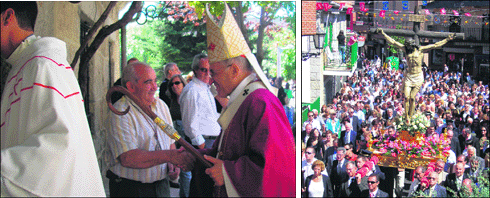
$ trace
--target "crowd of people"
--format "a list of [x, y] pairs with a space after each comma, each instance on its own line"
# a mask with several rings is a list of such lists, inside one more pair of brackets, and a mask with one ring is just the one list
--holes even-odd
[[[399, 132], [394, 119], [405, 114], [402, 86], [403, 71], [388, 65], [382, 66], [380, 58], [376, 60], [363, 60], [361, 68], [343, 82], [342, 88], [335, 96], [330, 104], [323, 105], [320, 109], [311, 109], [306, 120], [302, 126], [302, 197], [328, 196], [400, 197], [407, 194], [402, 194], [405, 178], [412, 178], [409, 196], [427, 195], [440, 197], [451, 196], [464, 196], [461, 186], [468, 186], [470, 192], [473, 184], [483, 185], [478, 176], [482, 176], [488, 180], [489, 158], [489, 136], [488, 132], [490, 111], [489, 98], [489, 86], [481, 81], [476, 82], [468, 73], [463, 77], [461, 73], [454, 71], [441, 71], [424, 69], [424, 82], [416, 98], [416, 112], [422, 113], [431, 121], [424, 137], [436, 135], [442, 137], [446, 135], [451, 149], [447, 158], [413, 170], [385, 167], [376, 165], [377, 159], [368, 149], [367, 141], [384, 138], [395, 140]], [[405, 177], [405, 172], [410, 174]]]

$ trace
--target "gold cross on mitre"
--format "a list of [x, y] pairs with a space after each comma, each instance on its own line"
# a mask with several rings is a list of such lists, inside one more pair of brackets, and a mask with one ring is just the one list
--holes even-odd
[[221, 20], [213, 20], [215, 17], [209, 12], [209, 4], [206, 4], [206, 16], [207, 40], [208, 58], [210, 63], [221, 61], [240, 56], [247, 58], [256, 73], [268, 90], [277, 95], [277, 89], [271, 86], [267, 78], [263, 72], [256, 58], [251, 51], [231, 11], [225, 2], [225, 9]]

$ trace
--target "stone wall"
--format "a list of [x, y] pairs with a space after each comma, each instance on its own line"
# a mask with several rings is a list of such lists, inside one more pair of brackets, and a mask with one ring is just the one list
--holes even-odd
[[[313, 102], [319, 97], [320, 97], [320, 101], [324, 101], [325, 96], [324, 92], [323, 81], [323, 56], [319, 55], [317, 56], [312, 56], [310, 59], [310, 94], [311, 102]], [[313, 53], [318, 52], [320, 51], [316, 49], [314, 45], [313, 39], [311, 39], [310, 46], [310, 48]]]

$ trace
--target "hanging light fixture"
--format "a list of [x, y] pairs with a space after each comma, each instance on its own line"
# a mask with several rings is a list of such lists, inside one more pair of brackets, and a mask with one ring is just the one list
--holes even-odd
[[327, 33], [319, 33], [317, 32], [314, 36], [313, 34], [314, 44], [316, 49], [323, 49], [324, 45], [325, 34]]

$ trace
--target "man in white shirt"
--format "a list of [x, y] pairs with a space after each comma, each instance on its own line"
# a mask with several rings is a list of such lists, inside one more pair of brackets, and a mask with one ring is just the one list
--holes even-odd
[[357, 167], [353, 161], [348, 161], [346, 165], [346, 170], [348, 178], [348, 179], [343, 182], [340, 187], [339, 191], [337, 195], [339, 197], [353, 197], [360, 196], [361, 192], [361, 188], [365, 188], [366, 185], [367, 187], [367, 180], [363, 181], [361, 181], [360, 177], [356, 176], [357, 172]]
[[[319, 160], [314, 157], [315, 155], [315, 149], [312, 147], [307, 147], [305, 153], [306, 160], [302, 161], [302, 170], [304, 173], [304, 178], [301, 178], [304, 180], [309, 176], [314, 174], [314, 172], [312, 168], [312, 164], [317, 160]], [[326, 169], [321, 172], [324, 175], [328, 176]]]
[[[352, 144], [355, 145], [355, 142], [357, 134], [358, 133], [353, 130], [352, 129], [352, 124], [348, 122], [346, 122], [345, 125], [346, 130], [342, 133], [341, 134], [341, 138], [340, 136], [341, 144], [339, 145], [343, 146], [350, 143]], [[354, 146], [354, 149], [358, 149], [356, 148], [358, 147]]]
[[191, 139], [192, 144], [202, 149], [205, 148], [211, 148], [214, 142], [219, 134], [221, 129], [218, 123], [219, 114], [217, 112], [216, 103], [210, 89], [209, 81], [210, 83], [209, 63], [207, 55], [199, 54], [194, 57], [192, 68], [195, 75], [193, 79], [189, 84], [185, 86], [179, 99], [182, 115], [182, 120], [185, 134]]
[[377, 174], [373, 174], [369, 176], [367, 181], [368, 189], [369, 190], [363, 190], [365, 191], [361, 192], [361, 197], [368, 197], [372, 198], [377, 197], [387, 197], [389, 196], [388, 193], [387, 193], [383, 191], [378, 188], [379, 182], [379, 177]]
[[317, 120], [320, 124], [321, 128], [320, 129], [320, 137], [325, 131], [325, 123], [322, 117], [318, 115], [320, 114], [319, 113], [317, 109], [313, 109], [312, 112], [313, 112], [313, 116], [314, 120]]
[[362, 110], [363, 106], [364, 106], [362, 102], [360, 101], [358, 101], [354, 106], [354, 115], [358, 117], [360, 123], [361, 122], [362, 122], [366, 120], [364, 112]]
[[307, 124], [310, 124], [312, 126], [312, 130], [316, 128], [317, 129], [320, 131], [321, 131], [321, 125], [319, 121], [315, 119], [314, 120], [314, 115], [313, 111], [309, 111], [307, 115], [308, 115], [308, 120], [306, 120], [303, 124], [302, 130], [306, 130], [305, 128]]
[[[114, 197], [124, 196], [137, 197], [166, 197], [170, 196], [169, 182], [168, 177], [177, 177], [180, 170], [174, 168], [172, 164], [179, 165], [185, 163], [189, 163], [190, 159], [188, 153], [175, 150], [174, 140], [170, 139], [158, 126], [137, 104], [126, 96], [124, 96], [113, 105], [118, 109], [126, 109], [130, 107], [128, 113], [122, 116], [110, 113], [111, 128], [107, 137], [107, 141], [110, 151], [106, 157], [109, 162], [109, 169], [106, 174], [109, 179], [109, 185], [110, 195]], [[135, 62], [125, 67], [122, 76], [122, 84], [126, 88], [139, 99], [143, 105], [147, 106], [159, 117], [166, 123], [173, 127], [171, 116], [168, 107], [162, 100], [155, 98], [154, 94], [158, 88], [156, 81], [156, 75], [151, 66], [141, 62]], [[173, 172], [172, 175], [166, 172]]]
[[413, 197], [413, 195], [419, 188], [420, 182], [424, 176], [424, 171], [425, 173], [426, 169], [424, 166], [419, 166], [415, 169], [414, 174], [414, 181], [412, 181], [410, 186], [409, 188], [408, 197]]
[[445, 180], [447, 175], [448, 175], [448, 173], [444, 171], [445, 163], [442, 159], [438, 159], [440, 160], [437, 160], [435, 169], [433, 170], [438, 173], [438, 184], [443, 184]]
[[310, 124], [307, 124], [305, 127], [305, 134], [306, 134], [304, 139], [304, 143], [306, 144], [310, 136], [310, 132], [312, 131], [312, 128]]
[[446, 188], [438, 184], [438, 173], [436, 172], [431, 172], [427, 178], [429, 181], [429, 187], [423, 192], [428, 195], [430, 196], [428, 197], [446, 197]]
[[[451, 189], [455, 192], [457, 192], [457, 195], [461, 195], [460, 191], [462, 184], [465, 179], [469, 178], [468, 174], [465, 171], [465, 164], [460, 162], [457, 162], [455, 166], [455, 173], [451, 173], [447, 175], [444, 185], [445, 187]], [[450, 197], [457, 196], [454, 194], [450, 191], [447, 192]]]

